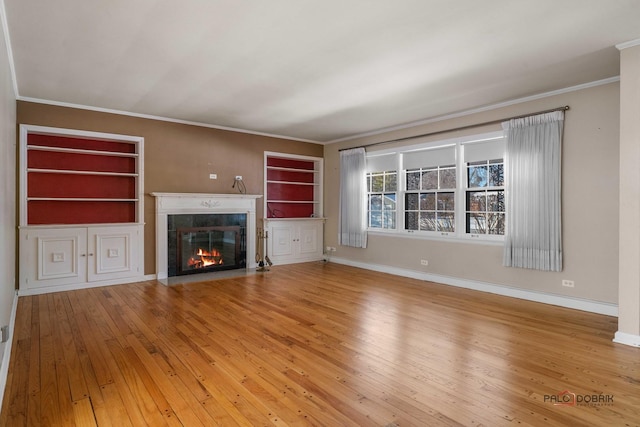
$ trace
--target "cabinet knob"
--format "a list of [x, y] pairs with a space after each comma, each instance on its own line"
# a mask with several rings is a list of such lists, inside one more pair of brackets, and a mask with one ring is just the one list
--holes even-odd
[[94, 256], [94, 254], [92, 253], [87, 254], [90, 256]]
[[81, 257], [86, 257], [86, 254], [80, 254]]

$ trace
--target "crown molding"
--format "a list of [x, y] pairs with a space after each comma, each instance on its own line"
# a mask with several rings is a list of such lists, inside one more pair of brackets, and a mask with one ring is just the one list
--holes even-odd
[[624, 49], [633, 47], [638, 46], [640, 45], [640, 39], [637, 39], [633, 40], [625, 42], [615, 45], [615, 47], [619, 50], [624, 50]]
[[230, 127], [216, 125], [200, 122], [184, 120], [166, 117], [125, 111], [85, 105], [21, 96], [17, 96], [17, 100], [27, 102], [79, 109], [97, 112], [154, 120], [201, 127], [240, 133], [281, 139], [318, 144], [323, 144], [322, 142], [282, 135], [266, 133], [262, 132]]

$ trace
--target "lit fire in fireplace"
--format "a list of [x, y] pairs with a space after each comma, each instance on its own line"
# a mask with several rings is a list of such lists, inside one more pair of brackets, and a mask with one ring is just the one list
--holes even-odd
[[188, 261], [188, 266], [195, 269], [200, 268], [205, 268], [214, 265], [222, 265], [223, 263], [222, 254], [215, 249], [209, 252], [199, 248], [197, 253], [191, 257]]

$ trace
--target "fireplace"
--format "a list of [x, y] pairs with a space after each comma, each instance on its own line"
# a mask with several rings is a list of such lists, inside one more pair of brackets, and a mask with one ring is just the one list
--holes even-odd
[[[156, 200], [156, 263], [157, 279], [165, 284], [172, 284], [167, 279], [174, 276], [193, 275], [199, 273], [214, 273], [221, 270], [256, 268], [256, 200], [261, 195], [235, 194], [156, 193], [150, 193]], [[202, 249], [202, 255], [198, 255], [198, 249]], [[178, 252], [182, 260], [178, 263]]]
[[175, 261], [178, 275], [239, 268], [245, 267], [241, 249], [244, 237], [241, 233], [241, 227], [217, 227], [183, 228], [177, 229], [177, 248]]
[[216, 271], [242, 268], [246, 268], [246, 214], [223, 214], [185, 214], [169, 215], [167, 223], [168, 247], [167, 261], [168, 267], [168, 277]]

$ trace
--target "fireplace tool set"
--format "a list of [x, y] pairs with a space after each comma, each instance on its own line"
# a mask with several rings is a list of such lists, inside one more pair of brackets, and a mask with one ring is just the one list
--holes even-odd
[[[256, 261], [258, 264], [257, 271], [269, 271], [269, 267], [273, 265], [268, 255], [268, 231], [262, 229], [258, 229], [257, 238], [257, 242]], [[264, 250], [264, 257], [263, 254], [263, 248]]]

